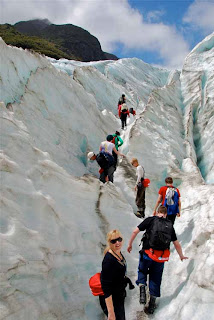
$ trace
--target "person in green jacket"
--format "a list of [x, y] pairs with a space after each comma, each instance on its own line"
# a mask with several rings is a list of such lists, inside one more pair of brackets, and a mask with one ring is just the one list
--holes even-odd
[[[112, 141], [115, 145], [116, 150], [118, 151], [118, 149], [121, 145], [122, 147], [123, 142], [122, 138], [120, 136], [120, 132], [116, 131], [114, 135], [113, 133], [113, 141]], [[117, 163], [117, 158], [118, 158], [116, 153], [115, 152], [111, 153], [113, 154], [115, 161], [115, 169], [116, 171]]]

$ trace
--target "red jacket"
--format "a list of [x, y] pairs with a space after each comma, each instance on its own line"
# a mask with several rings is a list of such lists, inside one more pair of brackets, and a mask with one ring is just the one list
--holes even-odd
[[170, 185], [166, 186], [162, 186], [159, 190], [159, 195], [163, 196], [162, 197], [162, 205], [164, 205], [165, 198], [167, 189], [169, 187], [175, 188], [178, 194], [178, 195], [180, 199], [180, 193], [178, 189], [174, 187], [172, 186], [174, 185]]
[[[119, 105], [118, 110], [118, 114], [120, 118], [122, 112], [121, 109], [122, 105]], [[129, 115], [127, 116], [131, 116], [130, 115], [128, 108], [125, 112], [122, 113]]]

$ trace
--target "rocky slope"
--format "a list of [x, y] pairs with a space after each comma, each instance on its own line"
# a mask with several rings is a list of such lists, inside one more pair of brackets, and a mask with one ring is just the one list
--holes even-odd
[[[37, 36], [43, 38], [56, 44], [60, 50], [64, 52], [70, 56], [76, 56], [80, 60], [85, 62], [90, 61], [104, 60], [109, 59], [109, 55], [102, 51], [101, 46], [97, 38], [92, 35], [87, 31], [77, 26], [70, 24], [59, 25], [55, 25], [51, 23], [46, 19], [44, 20], [34, 20], [18, 22], [14, 26], [16, 30], [24, 34], [31, 36]], [[110, 58], [115, 60], [117, 57], [113, 55], [110, 55]]]

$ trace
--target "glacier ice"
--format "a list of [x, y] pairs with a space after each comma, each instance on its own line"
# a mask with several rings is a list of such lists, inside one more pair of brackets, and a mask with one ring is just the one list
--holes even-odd
[[186, 136], [186, 141], [189, 146], [189, 153], [199, 167], [203, 177], [207, 183], [214, 183], [214, 143], [213, 139], [214, 135], [214, 84], [213, 80], [214, 64], [214, 33], [209, 36], [201, 43], [197, 45], [185, 60], [181, 77], [181, 85], [185, 108], [186, 120], [185, 126]]
[[[213, 101], [214, 71], [213, 67], [214, 33], [205, 39], [186, 57], [182, 71], [171, 71], [151, 66], [137, 59], [127, 59], [86, 63], [73, 61], [48, 59], [24, 50], [8, 46], [1, 40], [0, 45], [1, 64], [0, 73], [0, 131], [1, 213], [0, 217], [1, 267], [0, 276], [1, 280], [0, 319], [12, 320], [59, 319], [85, 320], [104, 319], [97, 300], [91, 295], [88, 285], [89, 277], [100, 270], [106, 233], [113, 228], [119, 228], [125, 239], [124, 252], [128, 265], [128, 274], [134, 282], [136, 278], [140, 237], [136, 240], [130, 255], [125, 251], [132, 229], [141, 221], [133, 215], [135, 195], [133, 189], [136, 178], [135, 171], [128, 161], [135, 155], [144, 167], [151, 184], [146, 193], [146, 216], [151, 215], [156, 201], [158, 189], [163, 183], [166, 175], [172, 176], [182, 195], [182, 217], [176, 220], [175, 227], [179, 240], [190, 259], [181, 263], [173, 249], [170, 260], [166, 265], [162, 285], [162, 296], [159, 302], [159, 307], [153, 316], [154, 320], [166, 316], [170, 319], [212, 319], [214, 312], [214, 248], [214, 173], [213, 144], [214, 114]], [[124, 142], [121, 150], [128, 157], [121, 160], [115, 176], [115, 184], [102, 185], [97, 178], [97, 164], [88, 163], [86, 153], [91, 150], [97, 152], [101, 141], [109, 134], [120, 128], [120, 121], [117, 116], [117, 101], [122, 92], [126, 94], [129, 104], [137, 110], [136, 118], [130, 116], [128, 128], [122, 135]], [[127, 293], [126, 308], [127, 320], [142, 319], [142, 308], [138, 303], [138, 289]], [[6, 108], [7, 103], [12, 103], [12, 111]]]

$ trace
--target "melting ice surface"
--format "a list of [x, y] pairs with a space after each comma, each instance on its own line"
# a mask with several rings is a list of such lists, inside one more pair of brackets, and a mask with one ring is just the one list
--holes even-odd
[[[173, 248], [170, 260], [165, 266], [162, 284], [162, 296], [159, 300], [158, 307], [152, 318], [157, 319], [165, 317], [176, 320], [202, 319], [214, 319], [214, 208], [214, 95], [214, 33], [201, 42], [187, 57], [181, 72], [152, 67], [137, 59], [83, 63], [73, 61], [48, 59], [21, 49], [13, 48], [0, 41], [1, 66], [0, 77], [1, 145], [0, 149], [1, 195], [0, 235], [1, 243], [1, 284], [0, 319], [13, 320], [49, 320], [56, 319], [85, 320], [104, 319], [97, 300], [90, 294], [87, 279], [101, 268], [102, 255], [106, 234], [111, 228], [119, 228], [124, 236], [124, 252], [128, 265], [128, 274], [134, 282], [137, 275], [138, 256], [140, 236], [135, 240], [132, 254], [127, 254], [126, 248], [132, 231], [141, 221], [133, 215], [135, 172], [128, 161], [133, 156], [138, 158], [151, 182], [146, 194], [146, 217], [152, 214], [159, 188], [168, 174], [172, 176], [182, 195], [182, 217], [176, 220], [175, 227], [178, 238], [189, 260], [182, 262]], [[128, 105], [137, 111], [136, 120], [131, 116], [127, 130], [123, 134], [124, 144], [121, 150], [126, 154], [127, 158], [121, 161], [115, 176], [115, 184], [102, 185], [97, 178], [98, 168], [95, 163], [88, 163], [86, 153], [91, 150], [97, 152], [100, 142], [104, 140], [106, 135], [120, 129], [120, 122], [117, 116], [117, 101], [122, 92], [128, 97]], [[127, 291], [126, 312], [128, 320], [148, 319], [138, 301], [138, 288], [132, 291]], [[12, 108], [5, 108], [12, 102]]]

